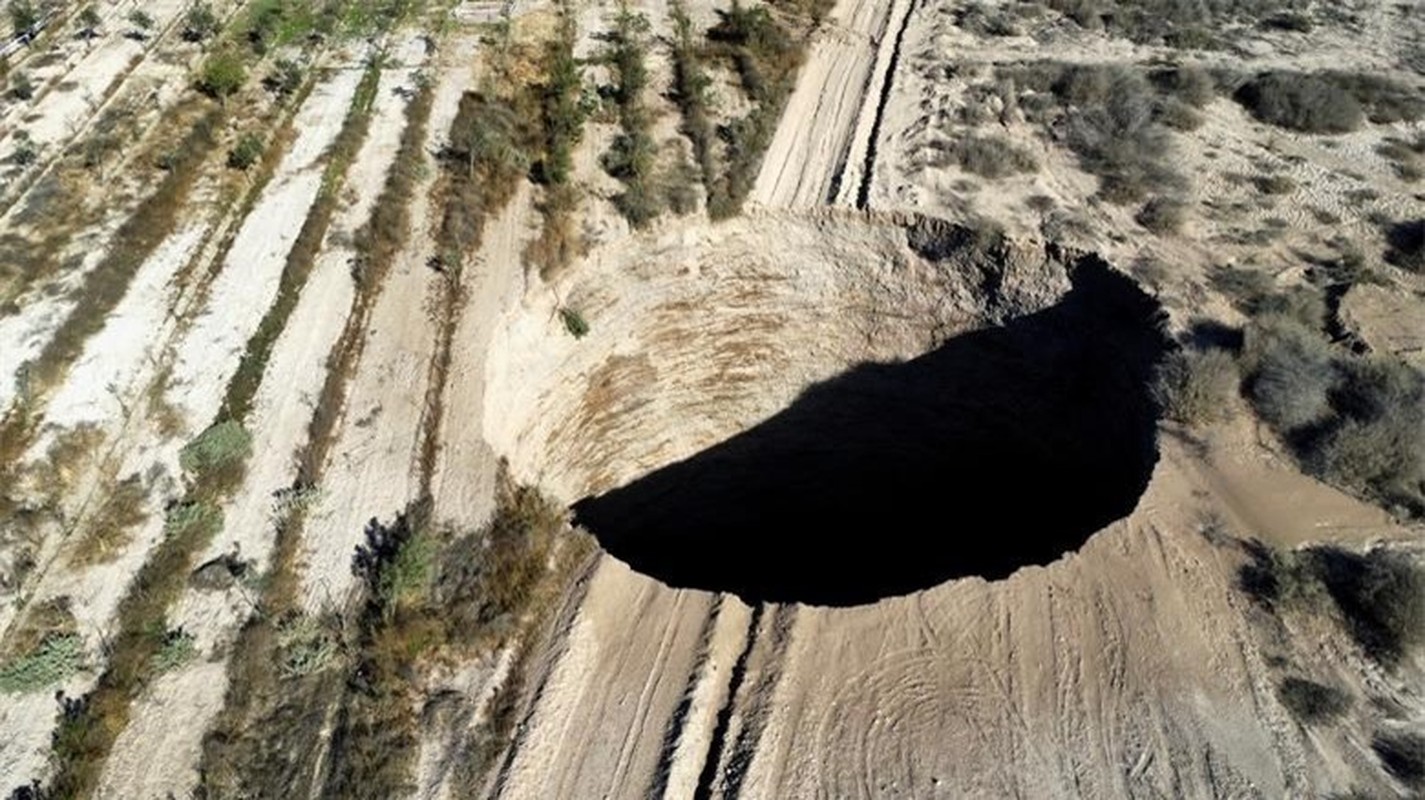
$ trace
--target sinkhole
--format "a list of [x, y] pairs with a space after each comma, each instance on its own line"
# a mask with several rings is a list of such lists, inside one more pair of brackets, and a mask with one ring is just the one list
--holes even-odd
[[[1156, 462], [1157, 411], [1150, 389], [1153, 370], [1167, 348], [1160, 307], [1132, 281], [1095, 257], [1040, 248], [1033, 270], [998, 263], [1013, 254], [941, 225], [940, 238], [928, 243], [923, 225], [905, 233], [903, 260], [873, 282], [923, 269], [934, 278], [917, 297], [943, 290], [959, 298], [952, 306], [980, 303], [983, 314], [971, 324], [940, 324], [925, 350], [903, 358], [859, 359], [794, 391], [776, 410], [694, 451], [660, 464], [637, 463], [571, 484], [574, 518], [614, 557], [670, 586], [734, 593], [746, 600], [850, 606], [918, 591], [958, 577], [1004, 578], [1022, 567], [1053, 562], [1135, 507]], [[710, 406], [690, 400], [655, 414], [648, 411], [676, 380], [655, 364], [641, 371], [641, 383], [618, 387], [564, 380], [587, 395], [602, 392], [627, 404], [605, 411], [613, 421], [645, 415], [650, 422], [615, 435], [590, 412], [565, 409], [546, 439], [570, 457], [569, 441], [579, 441], [578, 459], [618, 459], [633, 443], [698, 426]], [[695, 334], [668, 346], [690, 351], [688, 364], [748, 357]], [[816, 339], [788, 345], [786, 359], [814, 358]], [[1050, 296], [1029, 291], [1058, 277], [1062, 286]], [[832, 314], [830, 331], [838, 324], [834, 307], [794, 313]], [[864, 292], [834, 290], [830, 296], [864, 298]], [[695, 397], [714, 383], [678, 389]], [[965, 321], [964, 313], [943, 312], [944, 319]], [[594, 328], [618, 322], [603, 313]], [[861, 333], [844, 338], [853, 349]]]

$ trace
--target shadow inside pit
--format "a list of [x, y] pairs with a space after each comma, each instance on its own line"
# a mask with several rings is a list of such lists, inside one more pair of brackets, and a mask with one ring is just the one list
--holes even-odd
[[909, 593], [961, 576], [1006, 577], [1021, 566], [1050, 563], [1135, 507], [1156, 461], [1156, 408], [1149, 389], [1153, 368], [1169, 345], [1161, 331], [1161, 308], [1132, 282], [1095, 259], [1082, 259], [1072, 270], [1072, 289], [1057, 306], [949, 340], [936, 350], [904, 363], [862, 365], [808, 389], [784, 411], [733, 438], [574, 507], [575, 517], [615, 557], [672, 586], [732, 592], [748, 600], [843, 606]]

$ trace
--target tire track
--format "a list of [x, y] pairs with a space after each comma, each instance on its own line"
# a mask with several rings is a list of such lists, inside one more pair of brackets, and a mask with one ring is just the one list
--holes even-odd
[[903, 42], [909, 26], [914, 8], [914, 2], [907, 2], [904, 13], [896, 27], [891, 47], [891, 51], [883, 78], [867, 143], [855, 206], [862, 210], [868, 210], [871, 187], [874, 177], [874, 170], [886, 109], [890, 99], [900, 59]]

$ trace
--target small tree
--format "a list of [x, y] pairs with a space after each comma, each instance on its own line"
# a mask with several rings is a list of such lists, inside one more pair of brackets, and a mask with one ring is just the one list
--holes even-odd
[[140, 9], [136, 9], [127, 16], [128, 22], [132, 25], [137, 33], [138, 38], [143, 39], [149, 35], [155, 24], [154, 18], [146, 12]]
[[35, 90], [35, 86], [27, 73], [21, 72], [16, 72], [11, 79], [10, 94], [16, 100], [26, 101], [33, 98]]
[[269, 74], [263, 83], [267, 89], [282, 98], [291, 97], [300, 87], [303, 80], [303, 71], [300, 65], [291, 59], [283, 58], [275, 63], [273, 72]]
[[261, 139], [254, 134], [245, 134], [229, 153], [228, 162], [229, 167], [245, 171], [255, 164], [262, 155], [265, 148]]
[[205, 2], [195, 4], [189, 9], [184, 18], [183, 35], [184, 39], [191, 42], [201, 42], [214, 36], [220, 28], [220, 23], [210, 4]]
[[78, 15], [80, 37], [89, 40], [95, 38], [98, 34], [98, 30], [102, 24], [102, 19], [95, 5], [88, 5]]
[[205, 64], [200, 75], [199, 87], [203, 92], [216, 99], [223, 101], [238, 90], [246, 80], [246, 71], [242, 61], [238, 56], [230, 52], [223, 52], [210, 57]]
[[12, 25], [13, 35], [20, 36], [33, 33], [40, 20], [40, 12], [31, 0], [12, 0], [9, 5], [8, 10]]

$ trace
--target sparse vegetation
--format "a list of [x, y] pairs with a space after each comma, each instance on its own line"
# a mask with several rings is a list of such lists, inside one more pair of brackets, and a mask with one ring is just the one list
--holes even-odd
[[78, 15], [79, 30], [81, 38], [92, 39], [97, 37], [102, 23], [102, 19], [96, 7], [92, 4], [84, 7]]
[[537, 90], [541, 112], [541, 131], [531, 173], [533, 179], [544, 186], [543, 196], [536, 206], [544, 219], [540, 233], [527, 247], [525, 257], [547, 281], [584, 252], [584, 245], [578, 233], [574, 214], [580, 201], [580, 190], [571, 183], [572, 157], [573, 148], [581, 139], [588, 108], [584, 102], [582, 69], [573, 54], [577, 33], [573, 12], [566, 9], [561, 15], [558, 34], [546, 44], [540, 64], [545, 78]]
[[1160, 70], [1150, 76], [1129, 68], [1045, 62], [999, 69], [999, 77], [1008, 81], [1008, 93], [1027, 88], [1032, 94], [1019, 102], [1030, 117], [1053, 129], [1065, 128], [1067, 144], [1076, 154], [1083, 168], [1101, 179], [1100, 195], [1109, 202], [1124, 204], [1142, 202], [1150, 195], [1174, 199], [1187, 182], [1170, 164], [1172, 149], [1170, 133], [1163, 119], [1170, 100], [1188, 107], [1207, 101], [1199, 71], [1185, 67]]
[[645, 227], [661, 214], [668, 202], [663, 187], [658, 186], [655, 175], [658, 159], [658, 147], [651, 134], [652, 119], [643, 98], [648, 82], [646, 60], [649, 31], [647, 18], [624, 7], [614, 16], [614, 26], [602, 58], [609, 66], [615, 81], [605, 92], [617, 109], [621, 130], [601, 159], [604, 170], [625, 184], [624, 191], [612, 198], [614, 205], [635, 229]]
[[1407, 732], [1384, 732], [1376, 735], [1372, 742], [1372, 748], [1377, 754], [1386, 770], [1403, 784], [1413, 789], [1425, 788], [1425, 736]]
[[1277, 686], [1277, 697], [1288, 710], [1300, 721], [1309, 725], [1315, 725], [1328, 723], [1338, 718], [1350, 708], [1351, 702], [1350, 696], [1340, 689], [1303, 678], [1288, 677]]
[[1236, 393], [1239, 380], [1236, 362], [1228, 352], [1216, 348], [1206, 350], [1180, 349], [1171, 353], [1160, 366], [1155, 387], [1155, 396], [1167, 417], [1183, 424], [1194, 426], [1209, 424], [1223, 418], [1230, 408], [1230, 400]]
[[934, 147], [938, 152], [937, 163], [952, 162], [967, 172], [989, 179], [997, 179], [1016, 174], [1034, 172], [1038, 166], [1032, 154], [1002, 137], [985, 135], [967, 135], [947, 142], [939, 143]]
[[116, 484], [108, 494], [100, 508], [88, 522], [81, 537], [70, 552], [69, 559], [73, 565], [90, 565], [105, 562], [117, 557], [121, 548], [131, 540], [133, 531], [149, 517], [145, 509], [148, 493], [139, 477], [134, 475]]

